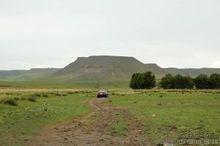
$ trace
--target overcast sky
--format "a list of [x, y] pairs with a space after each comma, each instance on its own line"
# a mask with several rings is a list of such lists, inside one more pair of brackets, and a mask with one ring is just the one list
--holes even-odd
[[63, 67], [73, 61], [79, 56], [102, 55], [110, 55], [133, 56], [145, 63], [156, 63], [163, 67], [178, 67], [182, 68], [189, 67], [220, 67], [220, 0], [0, 0], [0, 69], [28, 69], [34, 67]]

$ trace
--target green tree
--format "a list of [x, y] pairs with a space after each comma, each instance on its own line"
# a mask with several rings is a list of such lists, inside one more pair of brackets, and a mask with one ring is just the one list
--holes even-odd
[[204, 74], [201, 74], [195, 78], [194, 81], [196, 88], [201, 89], [209, 89], [210, 87], [210, 82], [208, 76]]
[[219, 89], [220, 87], [220, 74], [214, 73], [215, 74], [211, 74], [209, 80], [210, 84], [210, 88], [215, 89]]
[[133, 89], [150, 89], [154, 87], [155, 87], [156, 82], [155, 80], [155, 76], [150, 72], [146, 72], [144, 73], [134, 73], [132, 76], [130, 83], [130, 87]]
[[130, 82], [130, 88], [136, 89], [135, 88], [135, 82], [136, 74], [133, 74]]
[[156, 82], [155, 78], [155, 74], [154, 76], [151, 72], [146, 72], [141, 75], [142, 76], [141, 81], [142, 79], [142, 83], [141, 87], [145, 89], [150, 89], [154, 87], [155, 87]]
[[167, 89], [189, 89], [193, 88], [194, 84], [192, 78], [189, 76], [184, 76], [177, 74], [179, 75], [173, 76], [171, 74], [167, 74], [166, 76], [162, 78], [160, 84], [162, 88]]
[[187, 85], [186, 88], [188, 89], [192, 89], [194, 87], [194, 83], [192, 78], [189, 76], [187, 76], [185, 77], [187, 81]]
[[165, 89], [170, 89], [174, 88], [173, 81], [173, 76], [170, 74], [166, 74], [165, 77], [162, 78], [160, 84], [161, 87]]
[[193, 82], [191, 78], [192, 77], [187, 76], [183, 76], [178, 74], [179, 75], [174, 76], [173, 80], [174, 88], [179, 89], [186, 89], [193, 88]]

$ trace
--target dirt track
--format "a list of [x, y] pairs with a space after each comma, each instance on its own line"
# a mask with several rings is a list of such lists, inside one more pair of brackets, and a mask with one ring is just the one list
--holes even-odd
[[[126, 109], [109, 105], [102, 104], [104, 99], [93, 99], [88, 102], [92, 108], [92, 112], [84, 116], [65, 123], [61, 123], [47, 127], [41, 131], [32, 138], [27, 141], [27, 145], [38, 146], [40, 145], [45, 146], [58, 146], [65, 145], [88, 146], [123, 145], [130, 146], [149, 145], [146, 138], [142, 132], [143, 127]], [[120, 114], [124, 120], [128, 121], [128, 134], [125, 136], [114, 136], [108, 133], [107, 130], [108, 126], [112, 124], [113, 122], [117, 122], [117, 116], [115, 116], [116, 113]]]

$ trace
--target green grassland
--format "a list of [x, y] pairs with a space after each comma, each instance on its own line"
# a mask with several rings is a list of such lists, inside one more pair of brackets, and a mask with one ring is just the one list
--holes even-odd
[[[86, 103], [86, 100], [91, 97], [92, 93], [86, 92], [79, 92], [60, 92], [28, 93], [21, 92], [17, 93], [1, 93], [0, 116], [0, 145], [20, 145], [34, 133], [43, 127], [43, 126], [74, 118], [89, 112], [90, 108]], [[4, 102], [8, 100], [11, 99], [19, 105], [14, 106]]]
[[[122, 107], [126, 109], [139, 121], [143, 124], [144, 129], [141, 129], [149, 140], [151, 143], [156, 144], [166, 141], [175, 141], [179, 138], [190, 136], [202, 136], [198, 138], [209, 136], [214, 137], [212, 136], [220, 137], [220, 90], [142, 90], [136, 91], [124, 89], [119, 89], [117, 90], [113, 88], [110, 92], [110, 97], [102, 104], [108, 104]], [[0, 96], [0, 145], [22, 145], [22, 142], [31, 137], [34, 133], [39, 131], [44, 126], [52, 124], [81, 116], [91, 111], [88, 100], [95, 97], [96, 90], [83, 90], [77, 91], [73, 90], [68, 91], [62, 90], [39, 90], [27, 92], [17, 90], [14, 92], [1, 89]], [[106, 132], [116, 136], [126, 136], [129, 131], [127, 127], [129, 122], [122, 118], [117, 113], [118, 121], [111, 123]], [[18, 105], [14, 107], [13, 102], [7, 102], [10, 98]]]
[[[111, 103], [118, 106], [123, 106], [127, 108], [134, 116], [142, 122], [145, 128], [144, 132], [151, 142], [155, 144], [161, 143], [165, 141], [177, 142], [177, 140], [186, 137], [195, 138], [220, 137], [220, 93], [219, 91], [174, 91], [170, 92], [166, 91], [140, 91], [130, 94], [115, 94], [110, 97], [106, 102], [107, 104]], [[113, 125], [114, 129], [113, 133], [124, 133], [124, 129], [125, 124], [118, 124], [117, 126]]]
[[113, 89], [129, 89], [129, 83], [128, 81], [118, 82], [97, 82], [93, 81], [95, 82], [64, 82], [48, 81], [44, 80], [46, 81], [0, 81], [0, 88], [22, 88], [22, 89], [26, 88], [30, 88], [47, 89], [55, 88], [58, 89], [65, 89], [69, 88], [80, 89], [96, 89], [100, 88]]

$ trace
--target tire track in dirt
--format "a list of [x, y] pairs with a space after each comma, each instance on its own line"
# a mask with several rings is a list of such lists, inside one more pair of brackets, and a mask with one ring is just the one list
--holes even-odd
[[[92, 107], [92, 111], [88, 114], [84, 116], [65, 123], [60, 123], [51, 126], [44, 129], [27, 141], [27, 145], [37, 146], [41, 145], [42, 146], [73, 146], [71, 145], [78, 146], [113, 146], [115, 145], [130, 146], [149, 145], [146, 138], [142, 132], [143, 130], [143, 125], [134, 118], [125, 108], [117, 107], [110, 105], [103, 104], [103, 99], [91, 99], [88, 104]], [[114, 136], [108, 133], [107, 128], [113, 123], [118, 121], [117, 116], [115, 116], [116, 113], [120, 113], [121, 117], [128, 122], [128, 134], [125, 136]]]

